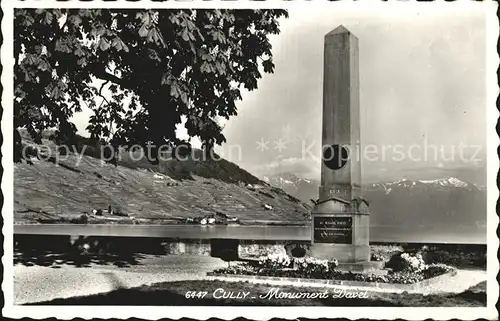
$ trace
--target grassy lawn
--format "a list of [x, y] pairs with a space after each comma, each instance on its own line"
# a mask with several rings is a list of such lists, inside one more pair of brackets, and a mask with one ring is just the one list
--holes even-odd
[[[481, 307], [486, 306], [486, 282], [481, 283], [462, 293], [453, 295], [431, 295], [427, 296], [407, 293], [399, 294], [368, 292], [361, 292], [350, 290], [345, 293], [336, 292], [332, 289], [288, 286], [275, 286], [242, 282], [206, 281], [180, 281], [161, 283], [129, 289], [120, 289], [104, 294], [64, 299], [58, 299], [47, 302], [36, 303], [40, 305], [130, 305], [163, 306], [176, 306], [195, 305], [210, 306], [217, 305], [246, 306], [250, 305], [257, 306], [362, 306], [446, 306]], [[272, 289], [279, 289], [280, 293], [286, 292], [297, 293], [321, 293], [328, 292], [325, 298], [302, 298], [298, 299], [286, 298], [269, 298], [264, 296]], [[186, 298], [186, 291], [206, 292], [204, 296], [200, 293], [199, 298]], [[232, 292], [236, 296], [238, 292], [241, 298], [222, 298], [223, 292], [217, 289], [224, 289], [226, 294]], [[355, 298], [346, 298], [356, 294], [364, 296]], [[243, 298], [244, 293], [249, 293]]]

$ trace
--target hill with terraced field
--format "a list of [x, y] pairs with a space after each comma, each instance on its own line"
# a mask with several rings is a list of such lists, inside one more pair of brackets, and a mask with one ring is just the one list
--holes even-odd
[[[215, 216], [230, 218], [243, 224], [296, 223], [305, 222], [308, 218], [309, 208], [307, 204], [264, 182], [232, 163], [222, 159], [216, 160], [165, 160], [156, 165], [151, 164], [146, 158], [136, 154], [122, 153], [117, 165], [108, 164], [97, 158], [70, 153], [60, 157], [59, 161], [55, 160], [57, 147], [51, 140], [43, 139], [43, 145], [36, 144], [23, 134], [22, 145], [31, 146], [32, 151], [38, 149], [43, 156], [50, 153], [53, 157], [28, 158], [32, 165], [25, 161], [14, 165], [14, 223], [62, 223], [77, 222], [84, 212], [88, 223], [167, 224], [190, 222], [197, 218]], [[108, 213], [108, 207], [112, 207], [112, 212]]]

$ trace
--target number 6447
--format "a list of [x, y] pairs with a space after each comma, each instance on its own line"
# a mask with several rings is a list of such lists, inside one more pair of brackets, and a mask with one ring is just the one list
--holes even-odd
[[203, 291], [187, 291], [185, 295], [186, 298], [189, 299], [200, 299], [204, 298], [207, 294], [209, 292]]

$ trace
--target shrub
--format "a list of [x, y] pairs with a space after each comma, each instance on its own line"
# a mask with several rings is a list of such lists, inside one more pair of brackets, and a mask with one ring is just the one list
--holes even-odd
[[289, 268], [292, 262], [292, 261], [288, 255], [280, 253], [274, 253], [267, 256], [260, 257], [259, 260], [259, 265], [261, 268], [268, 269], [276, 269]]
[[371, 260], [374, 261], [384, 261], [386, 262], [390, 260], [393, 255], [404, 252], [404, 250], [402, 246], [396, 245], [371, 245], [370, 248], [371, 255]]
[[370, 260], [373, 261], [384, 261], [384, 258], [382, 254], [378, 253], [371, 253], [371, 257]]
[[477, 255], [477, 257], [473, 259], [473, 266], [482, 267], [484, 267], [485, 269], [487, 261], [486, 260], [486, 253], [485, 253], [481, 255]]
[[37, 157], [39, 152], [38, 148], [36, 146], [30, 145], [28, 145], [27, 144], [25, 153], [27, 157]]
[[420, 272], [425, 269], [426, 265], [421, 254], [417, 253], [418, 254], [402, 253], [394, 254], [386, 265], [386, 267], [390, 268], [396, 272]]
[[256, 275], [257, 271], [254, 266], [251, 265], [247, 263], [243, 263], [245, 264], [239, 264], [231, 266], [226, 268], [222, 268], [214, 270], [213, 273], [218, 274], [233, 274], [252, 275]]
[[88, 224], [89, 220], [89, 219], [88, 215], [84, 214], [83, 214], [76, 218], [72, 219], [71, 218], [70, 223], [79, 224]]
[[305, 257], [301, 258], [294, 258], [294, 266], [298, 272], [305, 276], [318, 276], [325, 275], [329, 271], [329, 267], [328, 260], [317, 259], [310, 257]]
[[319, 276], [324, 275], [330, 271], [333, 271], [338, 265], [338, 261], [335, 259], [330, 261], [325, 259], [318, 259], [311, 257], [304, 257], [300, 258], [294, 258], [294, 266], [298, 272], [306, 276]]
[[319, 276], [335, 269], [338, 265], [338, 261], [334, 259], [330, 261], [328, 260], [317, 259], [312, 257], [293, 258], [283, 253], [275, 253], [260, 257], [257, 266], [260, 269], [264, 271], [287, 269], [292, 267], [303, 275], [317, 275]]
[[[332, 272], [338, 265], [338, 260], [323, 260], [310, 257], [293, 258], [284, 253], [275, 253], [260, 258], [257, 265], [255, 267], [258, 271], [260, 275], [275, 276], [292, 276], [322, 278], [330, 272]], [[294, 271], [294, 272], [289, 271], [292, 266]]]
[[421, 254], [418, 253], [414, 255], [412, 255], [408, 253], [403, 253], [402, 255], [401, 253], [401, 258], [405, 261], [407, 266], [407, 270], [415, 272], [420, 272], [426, 268], [426, 265]]
[[431, 264], [426, 266], [426, 268], [423, 272], [424, 278], [430, 278], [447, 273], [457, 270], [453, 267], [449, 266], [445, 264]]
[[306, 254], [306, 250], [303, 248], [299, 246], [295, 246], [291, 251], [291, 255], [295, 258], [301, 258], [305, 256]]

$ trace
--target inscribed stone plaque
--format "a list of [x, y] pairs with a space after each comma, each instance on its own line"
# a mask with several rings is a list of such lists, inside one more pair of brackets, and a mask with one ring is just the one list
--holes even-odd
[[315, 216], [313, 220], [314, 235], [313, 235], [315, 243], [331, 243], [348, 244], [352, 244], [352, 217], [343, 217], [321, 216]]

